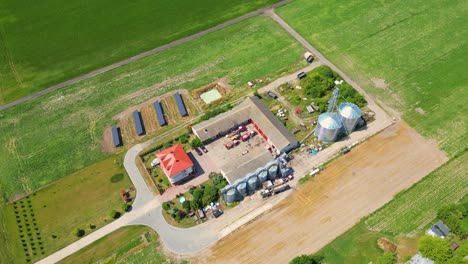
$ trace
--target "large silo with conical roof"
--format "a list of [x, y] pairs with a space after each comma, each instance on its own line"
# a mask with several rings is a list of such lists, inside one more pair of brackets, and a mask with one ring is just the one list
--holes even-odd
[[338, 113], [341, 120], [346, 130], [345, 132], [350, 133], [355, 129], [358, 122], [361, 116], [361, 112], [358, 106], [352, 103], [346, 102], [341, 104], [340, 104], [338, 108]]
[[340, 130], [342, 127], [342, 123], [338, 115], [334, 113], [327, 112], [322, 114], [321, 114], [318, 119], [317, 126], [315, 130], [315, 134], [320, 141], [327, 142], [334, 142], [336, 139]]
[[268, 172], [269, 176], [267, 177], [271, 180], [273, 180], [277, 177], [278, 173], [278, 165], [275, 163], [273, 164], [272, 165], [268, 167]]

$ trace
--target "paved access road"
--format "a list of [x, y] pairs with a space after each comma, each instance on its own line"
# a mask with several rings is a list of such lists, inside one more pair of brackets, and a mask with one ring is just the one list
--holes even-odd
[[143, 58], [147, 57], [187, 42], [210, 33], [221, 29], [261, 14], [267, 10], [281, 6], [291, 1], [292, 0], [282, 0], [282, 1], [258, 10], [249, 13], [242, 16], [223, 23], [197, 33], [172, 42], [129, 58], [123, 60], [102, 68], [58, 84], [49, 87], [17, 100], [0, 106], [0, 111], [1, 111], [34, 99], [38, 97], [73, 84], [93, 77]]

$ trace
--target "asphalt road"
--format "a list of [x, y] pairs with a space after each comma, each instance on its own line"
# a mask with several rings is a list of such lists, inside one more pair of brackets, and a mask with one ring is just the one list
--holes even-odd
[[147, 57], [187, 42], [210, 33], [229, 26], [261, 14], [267, 10], [281, 6], [291, 1], [292, 0], [282, 0], [282, 1], [258, 10], [249, 13], [242, 16], [197, 33], [172, 42], [148, 51], [141, 53], [137, 55], [115, 63], [88, 73], [84, 75], [66, 81], [49, 87], [17, 100], [0, 106], [0, 111], [4, 110], [23, 103], [32, 100], [41, 96], [73, 84], [93, 77], [143, 58]]

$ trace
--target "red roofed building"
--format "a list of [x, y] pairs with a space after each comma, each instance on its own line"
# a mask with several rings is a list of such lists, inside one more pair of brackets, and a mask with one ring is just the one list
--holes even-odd
[[193, 175], [194, 169], [194, 165], [192, 161], [183, 148], [181, 144], [177, 144], [156, 154], [159, 161], [164, 172], [172, 184], [175, 184]]

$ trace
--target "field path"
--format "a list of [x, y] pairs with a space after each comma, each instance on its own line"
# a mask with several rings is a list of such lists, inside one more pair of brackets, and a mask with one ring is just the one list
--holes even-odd
[[169, 43], [126, 59], [88, 73], [61, 83], [54, 85], [12, 102], [0, 106], [0, 111], [4, 110], [23, 103], [34, 99], [54, 91], [101, 74], [138, 60], [155, 54], [187, 42], [210, 33], [224, 28], [263, 13], [267, 10], [281, 6], [291, 1], [292, 0], [283, 0], [271, 5], [255, 11], [251, 12], [239, 17], [215, 26], [200, 32], [194, 34]]

